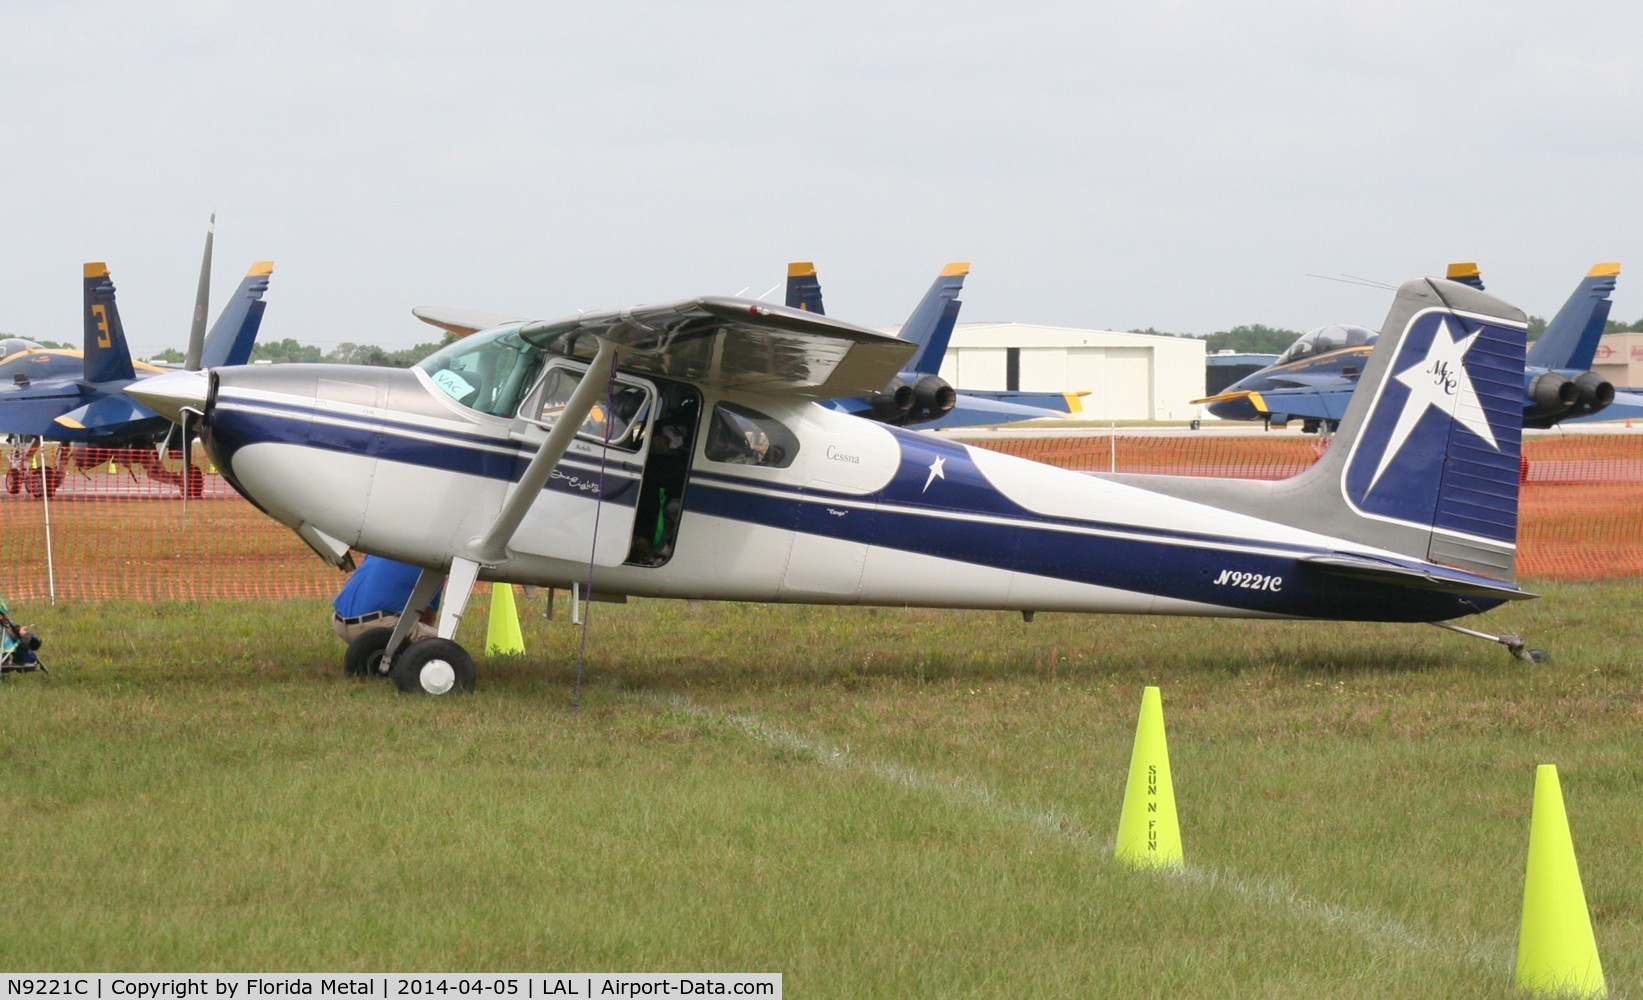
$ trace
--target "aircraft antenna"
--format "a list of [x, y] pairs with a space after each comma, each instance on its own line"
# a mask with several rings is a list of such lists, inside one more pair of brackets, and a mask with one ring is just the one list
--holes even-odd
[[783, 283], [779, 283], [774, 285], [764, 293], [757, 297], [756, 301], [764, 301], [765, 299], [779, 288], [783, 287]]
[[1306, 273], [1307, 277], [1316, 278], [1388, 290], [1396, 292], [1397, 286], [1373, 279], [1345, 274], [1334, 276]]

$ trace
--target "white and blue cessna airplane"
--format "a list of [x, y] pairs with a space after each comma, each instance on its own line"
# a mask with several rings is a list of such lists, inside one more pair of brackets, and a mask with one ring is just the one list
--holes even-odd
[[[373, 633], [371, 655], [404, 691], [439, 694], [475, 686], [473, 659], [453, 640], [472, 587], [481, 579], [563, 587], [579, 582], [593, 595], [956, 608], [1442, 623], [1529, 596], [1514, 583], [1525, 315], [1482, 291], [1439, 278], [1402, 286], [1333, 446], [1310, 471], [1284, 482], [1081, 475], [837, 412], [816, 401], [877, 391], [903, 368], [913, 344], [827, 317], [735, 298], [707, 298], [498, 327], [452, 343], [409, 370], [310, 364], [229, 368], [150, 377], [127, 390], [159, 413], [200, 415], [213, 461], [239, 492], [339, 566], [352, 548], [425, 567], [408, 607], [421, 607], [449, 576], [437, 637], [404, 645], [413, 614], [391, 636]], [[1462, 630], [1526, 654], [1521, 639]]]

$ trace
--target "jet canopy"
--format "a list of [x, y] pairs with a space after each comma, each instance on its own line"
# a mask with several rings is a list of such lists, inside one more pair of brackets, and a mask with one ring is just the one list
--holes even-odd
[[1289, 346], [1279, 357], [1276, 364], [1282, 364], [1314, 357], [1346, 348], [1367, 346], [1374, 343], [1377, 333], [1361, 326], [1335, 324], [1314, 329], [1304, 334]]

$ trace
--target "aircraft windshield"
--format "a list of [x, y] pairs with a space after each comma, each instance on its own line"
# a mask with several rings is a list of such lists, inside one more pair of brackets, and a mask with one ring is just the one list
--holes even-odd
[[493, 416], [508, 417], [513, 415], [526, 391], [531, 387], [544, 359], [543, 349], [522, 339], [518, 325], [475, 334], [456, 341], [428, 356], [415, 366], [426, 372], [437, 386], [460, 404]]
[[1312, 357], [1345, 348], [1368, 345], [1374, 342], [1376, 334], [1364, 327], [1352, 325], [1331, 325], [1312, 330], [1304, 334], [1288, 347], [1275, 363], [1280, 364]]

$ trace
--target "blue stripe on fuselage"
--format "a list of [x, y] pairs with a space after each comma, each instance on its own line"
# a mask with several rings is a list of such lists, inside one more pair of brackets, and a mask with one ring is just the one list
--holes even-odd
[[[777, 485], [738, 476], [697, 472], [684, 499], [688, 511], [1026, 574], [1257, 612], [1332, 619], [1419, 620], [1454, 617], [1494, 607], [1499, 601], [1341, 579], [1304, 564], [1300, 557], [1330, 551], [1306, 546], [1248, 542], [1236, 538], [1034, 514], [999, 492], [974, 464], [963, 447], [934, 438], [898, 435], [903, 458], [888, 486], [868, 496]], [[829, 516], [828, 506], [851, 509], [849, 517]], [[1245, 546], [1265, 551], [1230, 551]], [[939, 457], [940, 475], [931, 475]]]
[[[427, 427], [401, 421], [350, 417], [287, 403], [237, 400], [219, 397], [212, 411], [211, 450], [218, 465], [232, 477], [233, 456], [240, 448], [253, 443], [284, 443], [432, 468], [507, 482], [517, 482], [536, 451], [510, 439]], [[622, 453], [620, 458], [613, 452], [602, 468], [599, 459], [567, 454], [560, 462], [561, 473], [549, 478], [546, 491], [597, 499], [601, 477], [606, 483], [606, 501], [627, 507], [636, 505], [641, 467]]]

